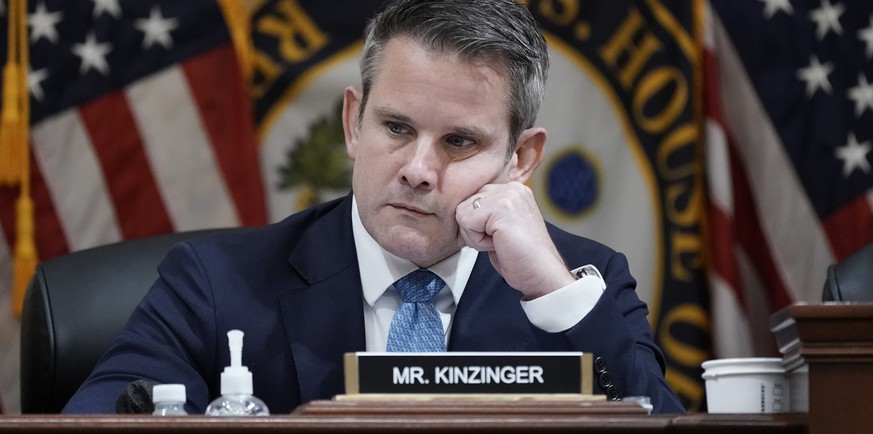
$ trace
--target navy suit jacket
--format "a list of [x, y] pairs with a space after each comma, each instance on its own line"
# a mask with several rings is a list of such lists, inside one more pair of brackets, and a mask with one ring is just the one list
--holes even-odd
[[[253, 372], [255, 395], [264, 400], [273, 414], [287, 413], [304, 402], [329, 398], [344, 391], [343, 353], [365, 350], [362, 288], [351, 224], [351, 195], [291, 216], [281, 222], [256, 230], [195, 240], [175, 246], [159, 267], [160, 275], [113, 344], [65, 408], [70, 413], [114, 413], [116, 399], [129, 382], [142, 378], [162, 383], [181, 383], [187, 386], [189, 412], [202, 413], [209, 402], [220, 394], [220, 374], [229, 361], [226, 332], [235, 328], [245, 332], [242, 363]], [[625, 257], [601, 244], [549, 227], [553, 240], [571, 268], [593, 263], [600, 270], [608, 287], [593, 310], [579, 323], [563, 333], [546, 333], [530, 323], [520, 305], [521, 294], [506, 284], [483, 252], [479, 256], [452, 320], [448, 351], [591, 351], [605, 366], [614, 388], [624, 396], [650, 395], [656, 412], [680, 412], [684, 410], [663, 379], [664, 358], [651, 340], [645, 304], [637, 297]], [[595, 380], [595, 393], [607, 392]]]

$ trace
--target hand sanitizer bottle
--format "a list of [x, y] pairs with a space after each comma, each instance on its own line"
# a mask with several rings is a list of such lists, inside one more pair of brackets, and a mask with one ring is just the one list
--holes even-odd
[[269, 415], [269, 411], [265, 403], [253, 395], [252, 374], [241, 362], [244, 332], [237, 330], [232, 330], [227, 333], [231, 360], [231, 365], [226, 367], [221, 375], [221, 396], [210, 403], [207, 408], [205, 414], [211, 416], [264, 416]]
[[152, 392], [152, 398], [155, 408], [153, 415], [164, 416], [170, 416], [187, 415], [184, 405], [186, 401], [186, 389], [184, 384], [160, 384], [154, 386]]

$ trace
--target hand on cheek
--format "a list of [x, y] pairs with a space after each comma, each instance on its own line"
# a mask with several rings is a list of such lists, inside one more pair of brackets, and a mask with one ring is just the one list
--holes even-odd
[[492, 263], [509, 285], [523, 293], [526, 299], [533, 299], [551, 292], [569, 284], [574, 280], [548, 234], [542, 215], [530, 189], [518, 181], [502, 184], [488, 184], [481, 188], [478, 192], [459, 204], [456, 210], [456, 218], [462, 243], [479, 251], [488, 252]]

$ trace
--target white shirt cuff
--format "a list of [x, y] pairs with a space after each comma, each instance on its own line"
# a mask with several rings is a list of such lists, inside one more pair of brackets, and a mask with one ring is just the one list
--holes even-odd
[[595, 306], [606, 287], [605, 283], [599, 271], [592, 265], [587, 265], [571, 271], [574, 276], [582, 269], [587, 273], [572, 283], [553, 292], [529, 301], [521, 300], [521, 305], [531, 323], [537, 327], [549, 333], [555, 333], [567, 330], [583, 319]]

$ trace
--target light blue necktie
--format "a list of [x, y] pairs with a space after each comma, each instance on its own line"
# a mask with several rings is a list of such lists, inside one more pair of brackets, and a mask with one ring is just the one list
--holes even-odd
[[426, 269], [420, 269], [406, 275], [394, 283], [394, 288], [400, 295], [403, 302], [395, 313], [389, 330], [387, 344], [387, 352], [440, 352], [445, 351], [445, 337], [442, 322], [432, 300], [445, 284], [438, 276]]

